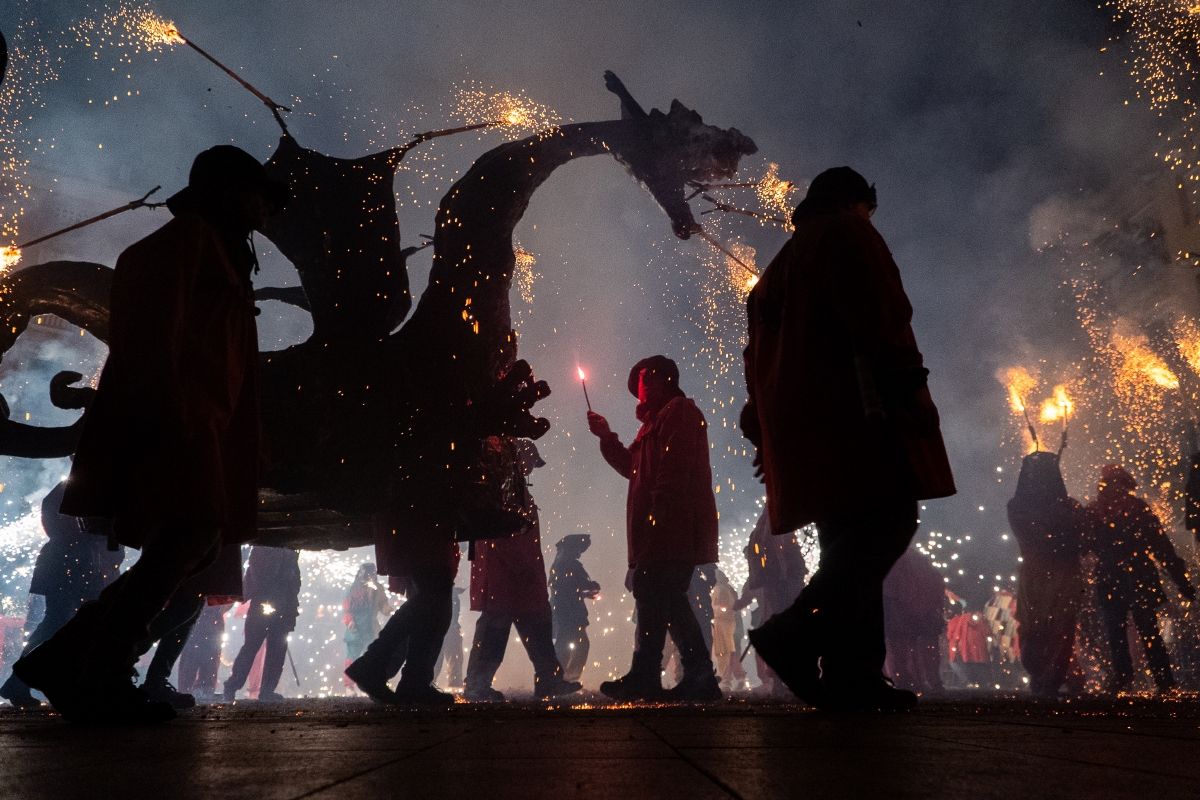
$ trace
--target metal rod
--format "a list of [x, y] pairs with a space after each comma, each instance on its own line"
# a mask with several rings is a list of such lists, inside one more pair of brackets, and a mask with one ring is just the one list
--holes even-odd
[[696, 233], [716, 249], [724, 254], [754, 277], [759, 277], [759, 272], [744, 262], [720, 242], [702, 229]]
[[131, 201], [123, 205], [82, 221], [78, 222], [56, 231], [18, 245], [17, 248], [24, 249], [67, 233], [90, 225], [124, 212], [149, 205], [147, 201], [149, 197], [159, 190], [161, 186], [156, 186], [139, 199]]

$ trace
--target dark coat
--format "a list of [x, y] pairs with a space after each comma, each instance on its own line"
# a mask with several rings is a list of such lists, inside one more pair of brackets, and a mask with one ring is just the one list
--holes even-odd
[[63, 505], [66, 514], [113, 518], [117, 538], [123, 543], [140, 548], [147, 533], [173, 521], [221, 528], [226, 543], [246, 541], [253, 536], [256, 507], [259, 434], [257, 395], [257, 341], [248, 249], [196, 212], [184, 212], [122, 253], [115, 269], [112, 288], [110, 352], [86, 418]]
[[1158, 566], [1163, 567], [1181, 589], [1189, 585], [1185, 564], [1176, 551], [1160, 521], [1144, 500], [1115, 486], [1100, 490], [1095, 502], [1087, 507], [1090, 547], [1097, 557], [1097, 589], [1101, 602], [1128, 605], [1136, 604], [1156, 606], [1166, 601]]
[[60, 509], [66, 483], [59, 483], [45, 497], [41, 505], [41, 518], [48, 540], [42, 547], [36, 559], [29, 590], [32, 595], [76, 597], [80, 602], [94, 600], [105, 586], [117, 577], [124, 554], [123, 547], [111, 552], [107, 547], [107, 535], [109, 527], [104, 520], [78, 518], [61, 514]]
[[535, 508], [533, 524], [514, 536], [481, 540], [474, 543], [470, 580], [470, 608], [475, 611], [515, 616], [549, 611], [549, 596], [547, 591], [545, 566], [540, 541], [540, 525]]
[[748, 298], [749, 341], [744, 355], [749, 403], [743, 418], [743, 431], [760, 448], [773, 530], [785, 534], [883, 490], [911, 500], [948, 496], [956, 490], [925, 379], [926, 371], [910, 325], [912, 310], [886, 242], [868, 221], [847, 212], [798, 217], [794, 235], [767, 268]]
[[586, 627], [588, 623], [588, 611], [585, 600], [596, 595], [601, 589], [600, 585], [591, 579], [578, 557], [571, 553], [564, 553], [560, 551], [550, 569], [549, 581], [550, 599], [555, 620], [562, 627]]
[[681, 562], [693, 565], [715, 563], [718, 559], [718, 517], [713, 490], [706, 419], [690, 398], [679, 396], [672, 399], [642, 425], [632, 445], [626, 449], [614, 433], [601, 439], [602, 455], [615, 470], [630, 480], [627, 501], [627, 538], [629, 567], [638, 567], [656, 563]]
[[298, 561], [299, 555], [297, 549], [256, 546], [251, 549], [244, 580], [244, 595], [249, 601], [270, 603], [281, 617], [295, 619], [298, 614], [298, 598], [301, 587], [301, 574]]

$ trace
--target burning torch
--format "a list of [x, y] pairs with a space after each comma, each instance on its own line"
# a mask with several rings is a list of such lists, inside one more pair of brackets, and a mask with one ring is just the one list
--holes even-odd
[[577, 366], [577, 373], [580, 380], [587, 406], [588, 412], [592, 412], [592, 408], [590, 402], [586, 385], [586, 375], [582, 367]]

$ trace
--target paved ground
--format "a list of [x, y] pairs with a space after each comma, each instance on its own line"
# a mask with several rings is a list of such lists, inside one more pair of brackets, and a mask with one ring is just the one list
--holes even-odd
[[367, 701], [299, 700], [270, 707], [249, 702], [195, 709], [172, 723], [152, 728], [80, 728], [48, 714], [0, 710], [0, 798], [268, 798], [447, 797], [491, 799], [513, 797], [664, 798], [757, 797], [988, 798], [1141, 798], [1147, 800], [1200, 797], [1200, 700], [1052, 706], [997, 700], [928, 702], [916, 713], [886, 716], [830, 716], [791, 706], [733, 702], [710, 708], [634, 708], [459, 705], [446, 711], [414, 713], [371, 706]]

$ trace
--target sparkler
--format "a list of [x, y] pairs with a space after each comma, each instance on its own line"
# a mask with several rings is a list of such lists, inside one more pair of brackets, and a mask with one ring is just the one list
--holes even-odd
[[561, 117], [550, 107], [536, 102], [520, 92], [494, 91], [473, 82], [455, 88], [455, 103], [457, 115], [465, 121], [464, 130], [480, 128], [503, 128], [510, 139], [516, 139], [529, 134], [547, 135], [561, 122]]
[[162, 204], [148, 202], [149, 197], [158, 191], [162, 186], [156, 186], [140, 198], [131, 201], [118, 207], [86, 219], [50, 233], [17, 245], [8, 246], [3, 249], [3, 263], [5, 267], [10, 266], [20, 261], [23, 250], [35, 245], [57, 237], [66, 233], [86, 227], [119, 214], [142, 207], [157, 207]]
[[703, 230], [701, 230], [696, 233], [717, 250], [722, 253], [729, 259], [743, 269], [757, 281], [760, 276], [758, 271], [746, 263], [727, 247], [714, 237]]
[[586, 375], [582, 367], [577, 366], [577, 373], [582, 386], [588, 411], [592, 413], [592, 409], [586, 386]]

